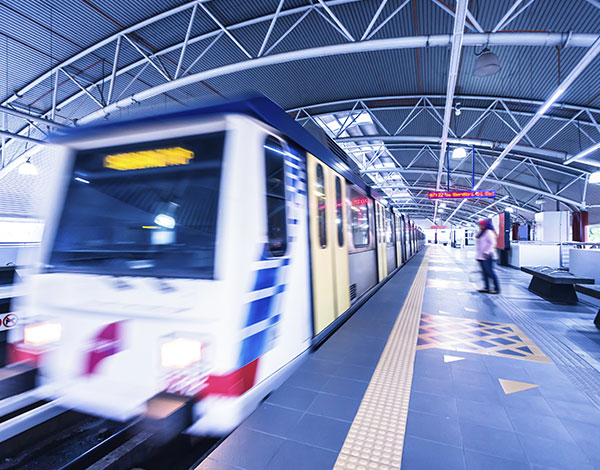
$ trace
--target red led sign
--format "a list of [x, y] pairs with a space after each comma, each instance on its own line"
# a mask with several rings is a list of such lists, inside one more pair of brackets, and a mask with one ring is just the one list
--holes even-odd
[[448, 227], [446, 226], [432, 226], [429, 228], [434, 229], [445, 229]]
[[428, 197], [430, 199], [453, 199], [476, 198], [493, 198], [496, 194], [495, 190], [489, 190], [485, 191], [443, 191], [429, 192]]
[[368, 204], [369, 199], [365, 197], [366, 198], [359, 198], [352, 200], [352, 204], [353, 206], [366, 205]]

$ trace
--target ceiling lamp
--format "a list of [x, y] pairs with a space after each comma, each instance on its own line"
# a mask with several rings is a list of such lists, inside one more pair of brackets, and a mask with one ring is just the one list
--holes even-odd
[[590, 174], [588, 182], [594, 184], [596, 184], [600, 183], [600, 171], [596, 171]]
[[534, 202], [538, 205], [541, 205], [545, 203], [545, 199], [543, 197], [541, 197], [539, 198]]
[[460, 102], [457, 102], [455, 106], [455, 115], [458, 116], [461, 114]]
[[487, 48], [484, 48], [482, 52], [478, 54], [476, 53], [474, 54], [478, 57], [476, 58], [473, 72], [473, 76], [478, 77], [486, 77], [491, 76], [497, 73], [501, 70], [501, 66], [497, 55], [492, 52]]
[[38, 175], [38, 171], [36, 167], [33, 163], [31, 163], [30, 159], [27, 159], [27, 161], [19, 166], [19, 174], [23, 175], [27, 175], [34, 176]]
[[466, 150], [462, 147], [458, 147], [454, 149], [452, 153], [452, 159], [462, 159], [466, 157]]
[[505, 210], [506, 212], [513, 213], [514, 211], [515, 210], [511, 207], [506, 207]]

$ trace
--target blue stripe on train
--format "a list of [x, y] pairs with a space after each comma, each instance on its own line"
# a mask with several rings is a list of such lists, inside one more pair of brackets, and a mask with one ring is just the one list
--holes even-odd
[[243, 366], [253, 361], [262, 355], [265, 348], [268, 336], [268, 330], [266, 329], [244, 339], [240, 355], [240, 365]]
[[267, 319], [269, 317], [271, 304], [274, 299], [274, 295], [264, 298], [255, 300], [251, 302], [248, 317], [246, 324], [246, 327]]
[[272, 268], [262, 269], [258, 271], [256, 281], [254, 288], [254, 291], [260, 290], [272, 287], [276, 284], [277, 280], [278, 267], [274, 267]]

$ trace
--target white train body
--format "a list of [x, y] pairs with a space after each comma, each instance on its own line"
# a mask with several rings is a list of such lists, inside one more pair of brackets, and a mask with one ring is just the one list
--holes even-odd
[[[124, 132], [117, 126], [74, 136], [57, 147], [57, 163], [64, 169], [47, 201], [48, 213], [44, 244], [44, 268], [24, 278], [29, 295], [16, 305], [22, 321], [9, 333], [12, 361], [29, 360], [38, 364], [41, 383], [50, 384], [54, 395], [63, 397], [72, 407], [112, 418], [127, 419], [140, 412], [147, 400], [164, 391], [195, 397], [194, 424], [187, 432], [200, 435], [229, 433], [262, 399], [285, 379], [299, 358], [308, 350], [317, 331], [313, 325], [306, 156], [294, 151], [280, 132], [247, 115], [232, 113], [205, 117], [140, 122]], [[193, 243], [196, 234], [212, 248], [195, 255]], [[201, 179], [203, 164], [215, 175], [216, 187]], [[164, 183], [152, 183], [150, 178], [164, 174], [174, 175]], [[215, 149], [215, 158], [203, 160], [203, 149]], [[184, 160], [178, 159], [187, 147], [194, 149]], [[208, 136], [220, 145], [205, 144], [202, 136]], [[278, 163], [286, 174], [277, 173]]]

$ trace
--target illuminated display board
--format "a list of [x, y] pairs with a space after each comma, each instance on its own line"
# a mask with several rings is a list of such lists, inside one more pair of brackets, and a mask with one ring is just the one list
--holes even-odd
[[489, 190], [485, 191], [443, 191], [429, 192], [428, 197], [430, 199], [453, 199], [476, 198], [492, 198], [496, 196], [495, 190]]
[[432, 226], [429, 228], [434, 229], [447, 229], [447, 226]]
[[173, 166], [186, 165], [194, 158], [194, 152], [180, 147], [173, 147], [171, 148], [147, 150], [142, 151], [108, 155], [103, 158], [103, 167], [122, 171]]

